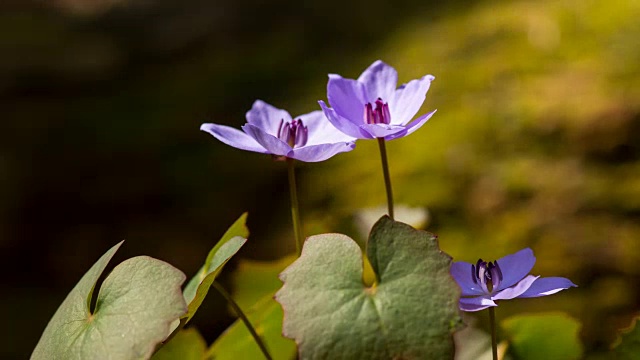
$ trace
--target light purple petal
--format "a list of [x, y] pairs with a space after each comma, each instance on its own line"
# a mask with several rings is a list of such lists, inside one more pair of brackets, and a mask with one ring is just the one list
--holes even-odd
[[345, 134], [334, 126], [327, 118], [321, 110], [317, 110], [307, 114], [301, 115], [295, 118], [302, 120], [303, 124], [308, 127], [308, 135], [307, 146], [313, 145], [345, 142], [349, 142], [355, 140], [355, 138]]
[[547, 277], [537, 279], [526, 291], [519, 296], [521, 298], [527, 298], [544, 296], [553, 294], [565, 289], [572, 287], [578, 287], [573, 283], [569, 279], [561, 277]]
[[362, 73], [357, 80], [365, 85], [366, 93], [365, 102], [374, 103], [377, 98], [381, 98], [385, 102], [389, 102], [393, 95], [397, 85], [397, 72], [394, 68], [379, 60], [377, 60]]
[[328, 102], [337, 114], [356, 124], [364, 123], [364, 115], [365, 93], [364, 85], [356, 80], [343, 78], [335, 74], [330, 74], [327, 89]]
[[514, 286], [505, 289], [497, 292], [496, 294], [491, 297], [494, 300], [503, 300], [512, 299], [517, 297], [524, 293], [538, 278], [537, 276], [528, 275]]
[[392, 140], [397, 138], [406, 136], [414, 132], [427, 122], [433, 115], [437, 110], [433, 111], [423, 115], [405, 127], [405, 131], [403, 132], [394, 134], [386, 137], [385, 140]]
[[472, 279], [472, 264], [462, 261], [458, 261], [453, 263], [450, 269], [450, 272], [462, 290], [461, 295], [462, 296], [484, 295], [485, 293], [478, 284], [474, 283]]
[[471, 312], [482, 310], [492, 306], [498, 306], [495, 302], [487, 297], [481, 296], [482, 297], [465, 298], [461, 298], [459, 302], [459, 306], [460, 310], [464, 311]]
[[247, 122], [269, 134], [277, 136], [278, 129], [281, 121], [289, 122], [292, 120], [290, 114], [286, 111], [275, 107], [261, 100], [256, 100], [253, 104], [251, 109], [246, 114]]
[[363, 124], [359, 127], [368, 133], [375, 138], [383, 138], [405, 131], [405, 127], [400, 125], [376, 124]]
[[396, 139], [401, 138], [407, 135], [407, 129], [405, 128], [401, 131], [385, 137], [385, 140], [388, 141]]
[[363, 130], [357, 125], [341, 116], [337, 114], [335, 110], [327, 107], [323, 101], [318, 101], [324, 113], [327, 118], [332, 124], [335, 127], [345, 134], [352, 137], [360, 139], [371, 139], [373, 138], [370, 134]]
[[354, 140], [349, 142], [345, 142], [329, 144], [323, 144], [307, 146], [299, 148], [295, 148], [290, 156], [295, 159], [306, 162], [316, 162], [323, 161], [339, 153], [353, 150], [355, 146]]
[[435, 79], [432, 75], [427, 75], [419, 79], [410, 81], [409, 83], [403, 85], [394, 92], [392, 99], [390, 99], [389, 104], [391, 115], [391, 123], [394, 124], [405, 125], [411, 121], [425, 101], [426, 94], [430, 86], [431, 81]]
[[207, 123], [201, 125], [200, 130], [204, 131], [209, 133], [222, 142], [236, 148], [261, 153], [270, 153], [254, 139], [250, 136], [239, 130], [227, 126]]
[[521, 280], [530, 272], [534, 265], [536, 260], [532, 250], [528, 247], [513, 254], [509, 255], [497, 260], [499, 266], [504, 277], [498, 289], [496, 290], [501, 290], [512, 286]]
[[252, 137], [261, 145], [268, 150], [269, 153], [274, 155], [287, 156], [291, 152], [292, 148], [287, 144], [273, 135], [267, 133], [253, 124], [245, 124], [242, 128], [248, 135]]

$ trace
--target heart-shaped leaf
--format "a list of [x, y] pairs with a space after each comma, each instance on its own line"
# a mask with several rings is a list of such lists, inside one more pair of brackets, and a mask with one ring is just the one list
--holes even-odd
[[385, 216], [374, 225], [367, 246], [367, 255], [376, 274], [377, 283], [370, 287], [363, 285], [363, 254], [356, 243], [347, 236], [338, 234], [325, 234], [310, 237], [305, 243], [301, 257], [281, 274], [284, 285], [275, 298], [284, 308], [283, 334], [296, 340], [301, 359], [452, 359], [454, 350], [452, 333], [462, 325], [458, 307], [459, 289], [449, 272], [451, 258], [439, 250], [436, 238], [431, 234], [392, 220]]
[[145, 256], [131, 258], [119, 264], [103, 282], [98, 295], [95, 309], [92, 314], [89, 309], [94, 288], [98, 279], [122, 242], [112, 248], [97, 261], [68, 295], [48, 324], [32, 355], [32, 359], [146, 359], [151, 356], [157, 344], [168, 336], [171, 323], [185, 313], [187, 308], [180, 287], [186, 278], [182, 272], [167, 263]]
[[225, 233], [219, 241], [209, 253], [204, 265], [198, 272], [189, 282], [184, 290], [184, 297], [188, 304], [188, 311], [181, 319], [181, 323], [184, 325], [191, 319], [205, 298], [212, 284], [224, 266], [239, 249], [243, 246], [247, 239], [249, 232], [245, 224], [248, 213], [244, 213]]

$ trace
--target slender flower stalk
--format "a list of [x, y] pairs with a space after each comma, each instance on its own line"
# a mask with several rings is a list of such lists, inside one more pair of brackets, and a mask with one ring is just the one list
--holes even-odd
[[231, 306], [234, 310], [238, 316], [243, 322], [259, 347], [263, 354], [267, 360], [273, 360], [266, 346], [249, 320], [240, 307], [233, 299], [231, 296], [218, 282], [214, 281], [212, 285], [227, 301]]
[[256, 100], [246, 115], [247, 123], [242, 126], [242, 131], [227, 126], [210, 123], [202, 124], [201, 130], [209, 133], [217, 139], [224, 143], [239, 149], [271, 155], [275, 161], [287, 161], [291, 201], [291, 208], [297, 254], [301, 254], [303, 239], [297, 196], [294, 167], [294, 160], [306, 162], [318, 162], [326, 160], [339, 153], [350, 151], [354, 149], [356, 139], [335, 128], [326, 118], [322, 111], [317, 111], [293, 117], [285, 110], [279, 109], [260, 100]]
[[299, 207], [297, 195], [297, 188], [295, 176], [295, 168], [294, 164], [295, 160], [291, 158], [287, 158], [288, 172], [288, 176], [290, 192], [291, 212], [294, 232], [296, 247], [296, 251], [298, 256], [300, 256], [302, 250], [303, 242], [303, 237], [301, 224], [299, 212]]
[[495, 308], [493, 307], [489, 307], [489, 313], [491, 332], [491, 342], [492, 348], [493, 360], [498, 360], [497, 345], [497, 336], [495, 314]]
[[377, 139], [379, 144], [386, 187], [389, 216], [394, 219], [392, 191], [386, 154], [385, 142], [407, 136], [417, 130], [428, 121], [435, 112], [435, 110], [423, 115], [412, 121], [424, 102], [431, 83], [435, 78], [430, 74], [397, 87], [398, 74], [394, 68], [379, 60], [370, 65], [357, 79], [348, 79], [336, 74], [329, 74], [329, 80], [327, 86], [327, 97], [330, 107], [323, 101], [318, 101], [326, 117], [334, 126], [345, 134], [358, 139]]
[[394, 209], [392, 188], [387, 157], [385, 139], [383, 138], [378, 138], [378, 142], [380, 151], [381, 159], [387, 197], [388, 210], [388, 214], [391, 219], [394, 220]]

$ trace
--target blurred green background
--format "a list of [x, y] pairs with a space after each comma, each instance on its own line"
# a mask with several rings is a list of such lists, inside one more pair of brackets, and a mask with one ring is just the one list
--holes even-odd
[[[373, 61], [380, 58], [398, 69], [401, 83], [430, 73], [436, 76], [422, 111], [438, 108], [436, 116], [414, 135], [387, 144], [396, 202], [430, 210], [428, 230], [438, 234], [443, 249], [459, 260], [495, 259], [530, 245], [539, 259], [533, 272], [545, 276], [567, 276], [581, 287], [550, 297], [501, 303], [498, 318], [518, 313], [561, 310], [583, 321], [581, 336], [589, 353], [606, 349], [640, 304], [640, 1], [460, 1], [374, 0], [365, 2], [234, 1], [31, 0], [1, 3], [0, 12], [0, 265], [3, 275], [0, 305], [7, 317], [0, 341], [0, 358], [23, 358], [30, 353], [50, 317], [72, 287], [101, 254], [121, 239], [128, 239], [113, 263], [142, 253], [170, 262], [190, 276], [197, 271], [211, 246], [242, 212], [249, 211], [250, 240], [239, 257], [272, 260], [293, 251], [285, 167], [267, 157], [230, 148], [197, 129], [203, 121], [240, 127], [254, 99], [262, 99], [295, 115], [318, 109], [316, 101], [325, 98], [327, 72], [355, 78]], [[356, 238], [351, 221], [356, 210], [386, 203], [376, 142], [358, 141], [356, 150], [321, 163], [301, 165], [298, 172], [305, 234], [342, 231]], [[211, 295], [194, 321], [210, 343], [230, 322], [221, 299]]]

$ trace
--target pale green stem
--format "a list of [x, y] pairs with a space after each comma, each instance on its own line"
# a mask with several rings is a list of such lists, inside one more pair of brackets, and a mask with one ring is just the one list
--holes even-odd
[[394, 220], [394, 210], [392, 189], [389, 171], [386, 149], [385, 140], [384, 138], [377, 138], [379, 146], [382, 164], [382, 167], [385, 183], [387, 198], [388, 210], [388, 214], [391, 219]]
[[496, 325], [495, 316], [495, 307], [489, 307], [488, 310], [489, 310], [489, 314], [491, 331], [491, 342], [492, 348], [493, 360], [498, 360], [497, 345]]
[[303, 237], [301, 224], [299, 212], [299, 208], [297, 194], [297, 189], [295, 175], [294, 162], [295, 160], [291, 158], [287, 158], [289, 186], [290, 188], [290, 192], [291, 212], [295, 239], [297, 255], [300, 256], [301, 254], [303, 243]]
[[267, 360], [273, 360], [267, 348], [255, 329], [239, 306], [233, 299], [229, 293], [217, 282], [214, 281], [212, 285], [228, 302], [238, 316], [243, 322], [259, 347], [263, 354]]

